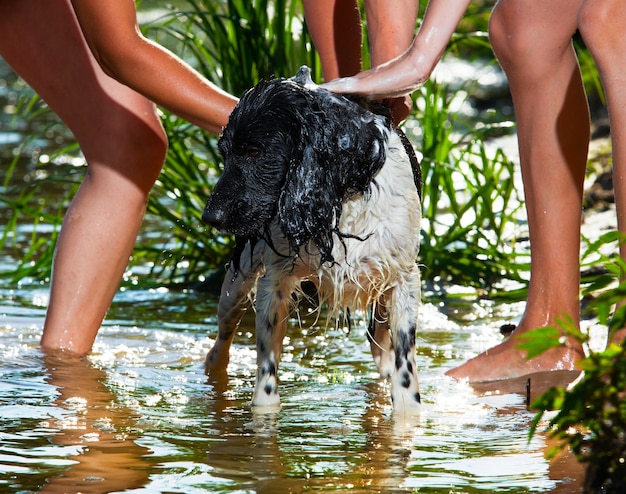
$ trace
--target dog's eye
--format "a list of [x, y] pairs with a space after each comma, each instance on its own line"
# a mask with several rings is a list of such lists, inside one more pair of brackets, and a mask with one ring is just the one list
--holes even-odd
[[241, 158], [258, 159], [262, 153], [262, 149], [259, 145], [249, 142], [236, 143], [232, 148], [232, 152], [239, 157]]
[[257, 158], [261, 155], [261, 151], [259, 148], [250, 146], [252, 147], [250, 147], [246, 148], [245, 153], [247, 157], [252, 158]]

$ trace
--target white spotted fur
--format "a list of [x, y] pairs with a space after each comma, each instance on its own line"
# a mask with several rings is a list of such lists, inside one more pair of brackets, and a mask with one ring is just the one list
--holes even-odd
[[[207, 369], [210, 375], [225, 371], [230, 345], [251, 293], [255, 293], [257, 347], [259, 358], [256, 383], [252, 403], [256, 406], [276, 406], [280, 403], [276, 373], [292, 301], [291, 294], [300, 290], [301, 281], [307, 279], [317, 284], [320, 301], [326, 302], [333, 316], [346, 308], [365, 311], [370, 305], [386, 307], [390, 316], [386, 317], [380, 307], [371, 314], [382, 319], [371, 344], [374, 360], [382, 376], [391, 378], [391, 390], [395, 413], [416, 413], [419, 409], [419, 390], [414, 342], [407, 350], [407, 363], [397, 370], [393, 342], [416, 329], [420, 289], [420, 279], [417, 261], [420, 239], [421, 206], [410, 163], [399, 137], [394, 131], [389, 139], [386, 162], [375, 178], [368, 193], [356, 195], [344, 202], [339, 231], [353, 234], [361, 238], [335, 238], [333, 253], [336, 263], [319, 266], [319, 259], [312, 244], [302, 249], [298, 258], [280, 256], [276, 252], [288, 252], [288, 244], [276, 223], [272, 227], [273, 250], [263, 241], [256, 242], [253, 253], [249, 243], [241, 257], [239, 272], [230, 265], [222, 290], [218, 313], [219, 335], [207, 358]], [[265, 338], [267, 324], [272, 324], [275, 330]], [[410, 386], [402, 384], [410, 373]]]

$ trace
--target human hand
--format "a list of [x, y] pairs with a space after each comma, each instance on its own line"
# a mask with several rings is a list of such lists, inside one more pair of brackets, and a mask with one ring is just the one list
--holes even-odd
[[411, 63], [409, 57], [403, 56], [374, 68], [349, 77], [339, 78], [320, 86], [332, 92], [360, 95], [373, 100], [381, 100], [391, 111], [395, 127], [409, 116], [412, 108], [412, 99], [410, 94], [421, 86], [427, 77], [418, 76], [418, 72]]
[[371, 99], [381, 99], [396, 98], [408, 95], [420, 87], [427, 78], [427, 74], [422, 76], [417, 68], [418, 64], [414, 62], [407, 52], [399, 57], [377, 67], [360, 73], [354, 76], [341, 78], [325, 83], [321, 87], [333, 92], [365, 96]]
[[396, 98], [392, 98], [383, 100], [383, 104], [388, 107], [391, 113], [393, 122], [393, 126], [396, 127], [410, 115], [413, 105], [413, 101], [410, 95], [400, 97]]

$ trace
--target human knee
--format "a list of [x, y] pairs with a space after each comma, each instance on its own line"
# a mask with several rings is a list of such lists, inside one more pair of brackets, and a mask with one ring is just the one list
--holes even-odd
[[510, 23], [509, 19], [510, 17], [507, 13], [507, 4], [503, 1], [499, 1], [493, 9], [489, 21], [488, 30], [490, 43], [494, 52], [506, 51], [506, 47], [508, 40], [507, 32], [508, 32]]
[[167, 137], [157, 118], [152, 122], [146, 122], [133, 117], [119, 119], [106, 126], [97, 138], [97, 143], [90, 149], [83, 149], [90, 165], [96, 164], [117, 170], [146, 194], [150, 191], [160, 173], [164, 163], [168, 147]]
[[[168, 140], [164, 130], [159, 123], [158, 125], [149, 126], [145, 125], [139, 125], [134, 127], [130, 134], [126, 134], [124, 144], [126, 151], [131, 163], [141, 165], [145, 174], [152, 176], [154, 182], [160, 173], [165, 160], [168, 148]], [[149, 171], [152, 171], [151, 175]]]
[[546, 31], [543, 25], [543, 18], [536, 13], [524, 15], [524, 3], [516, 0], [500, 0], [493, 9], [489, 25], [489, 36], [492, 47], [502, 67], [509, 73], [517, 69], [522, 69], [525, 77], [542, 76], [547, 71], [552, 70], [556, 51], [547, 49], [547, 44], [554, 43], [551, 32]]
[[613, 14], [611, 10], [611, 2], [594, 2], [584, 1], [578, 13], [577, 22], [579, 31], [587, 47], [593, 55], [595, 57], [602, 54], [605, 50], [610, 48], [612, 37], [608, 36], [607, 29], [614, 24]]
[[489, 38], [493, 49], [500, 62], [505, 68], [516, 60], [522, 60], [527, 56], [527, 52], [530, 48], [529, 38], [532, 30], [524, 23], [519, 22], [519, 17], [515, 11], [515, 2], [504, 0], [500, 0], [494, 8], [490, 18], [489, 27]]

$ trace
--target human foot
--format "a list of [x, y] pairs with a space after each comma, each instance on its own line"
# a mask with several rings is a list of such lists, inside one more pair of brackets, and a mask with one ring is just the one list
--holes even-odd
[[530, 359], [526, 359], [526, 351], [516, 347], [524, 340], [518, 338], [523, 331], [515, 330], [512, 335], [501, 343], [473, 358], [461, 365], [446, 372], [447, 375], [456, 379], [466, 379], [470, 382], [482, 382], [516, 378], [522, 376], [535, 373], [558, 370], [577, 371], [576, 362], [584, 356], [583, 348], [577, 342], [568, 340], [564, 345], [550, 349], [540, 355]]

